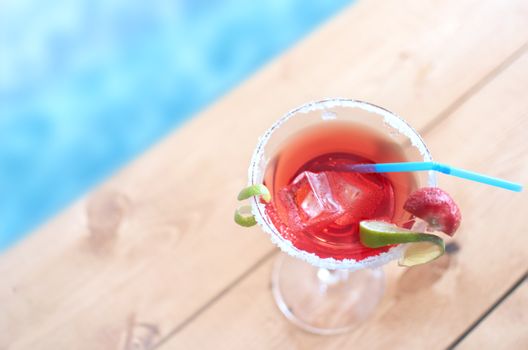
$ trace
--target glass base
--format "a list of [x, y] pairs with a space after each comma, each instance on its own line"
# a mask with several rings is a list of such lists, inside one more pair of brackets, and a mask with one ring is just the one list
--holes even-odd
[[324, 335], [343, 333], [355, 329], [372, 314], [382, 299], [385, 283], [384, 274], [381, 269], [365, 269], [352, 272], [344, 270], [331, 270], [314, 267], [305, 262], [282, 253], [276, 260], [272, 273], [272, 293], [279, 308], [286, 317], [293, 323], [304, 330], [312, 333]]

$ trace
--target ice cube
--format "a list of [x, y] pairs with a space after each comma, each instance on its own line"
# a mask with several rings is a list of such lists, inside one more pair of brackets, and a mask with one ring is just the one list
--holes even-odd
[[317, 226], [329, 224], [344, 213], [345, 209], [335, 200], [332, 188], [332, 180], [329, 174], [324, 172], [316, 173], [305, 171], [297, 176], [289, 186], [280, 191], [280, 197], [289, 214], [289, 224], [297, 228], [313, 228]]
[[361, 189], [351, 183], [349, 179], [347, 182], [346, 174], [332, 172], [328, 174], [332, 182], [331, 186], [336, 200], [345, 210], [350, 210], [354, 208], [358, 203], [361, 197], [362, 193]]
[[334, 172], [330, 172], [329, 176], [335, 201], [343, 208], [344, 212], [340, 216], [335, 219], [335, 223], [342, 226], [347, 226], [357, 221], [357, 217], [355, 214], [358, 208], [363, 204], [362, 202], [363, 193], [361, 189], [351, 183], [349, 178], [347, 179], [348, 174]]
[[365, 219], [381, 218], [386, 216], [387, 208], [393, 211], [393, 196], [391, 191], [385, 192], [379, 180], [369, 178], [363, 174], [355, 173], [334, 172], [332, 176], [332, 187], [334, 191], [334, 196], [339, 205], [344, 208], [345, 212], [342, 216], [336, 219], [335, 223], [343, 226], [353, 224]]

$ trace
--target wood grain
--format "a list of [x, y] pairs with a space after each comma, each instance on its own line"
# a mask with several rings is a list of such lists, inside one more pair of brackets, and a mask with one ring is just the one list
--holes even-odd
[[[524, 0], [500, 1], [461, 1], [378, 0], [360, 2], [343, 13], [218, 102], [42, 228], [0, 257], [0, 349], [128, 349], [137, 346], [148, 348], [180, 329], [218, 295], [231, 295], [233, 283], [254, 269], [273, 249], [266, 236], [257, 229], [247, 231], [232, 224], [232, 209], [236, 206], [234, 195], [246, 181], [246, 167], [257, 137], [285, 111], [308, 100], [331, 96], [347, 96], [372, 101], [405, 116], [414, 126], [421, 128], [446, 115], [469, 95], [491, 80], [524, 50], [528, 35], [528, 4]], [[451, 145], [437, 142], [433, 152], [456, 153]], [[482, 165], [467, 154], [468, 159], [457, 159], [467, 167]], [[250, 278], [266, 283], [267, 277], [260, 272]], [[515, 170], [513, 163], [503, 171]]]
[[526, 281], [520, 286], [502, 303], [472, 332], [456, 347], [461, 350], [469, 349], [528, 349], [528, 283]]
[[[476, 320], [528, 270], [528, 237], [525, 233], [526, 218], [519, 214], [528, 212], [528, 197], [525, 193], [517, 194], [444, 176], [440, 179], [442, 186], [459, 202], [463, 215], [462, 225], [454, 240], [459, 248], [457, 253], [444, 256], [433, 263], [410, 269], [399, 268], [393, 265], [388, 268], [389, 286], [387, 294], [377, 313], [364, 326], [349, 334], [333, 337], [324, 337], [308, 335], [289, 324], [276, 308], [269, 289], [269, 282], [272, 259], [167, 342], [160, 349], [186, 348], [215, 349], [268, 349], [273, 348], [296, 349], [344, 349], [357, 348], [380, 349], [444, 349]], [[516, 180], [528, 179], [528, 142], [526, 136], [528, 125], [528, 101], [525, 97], [528, 80], [528, 52], [510, 67], [433, 129], [423, 135], [434, 156], [450, 164], [466, 166], [471, 169]], [[497, 335], [501, 339], [509, 335], [505, 333]]]

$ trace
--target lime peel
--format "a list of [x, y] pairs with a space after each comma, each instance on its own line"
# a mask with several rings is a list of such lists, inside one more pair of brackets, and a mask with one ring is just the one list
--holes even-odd
[[[240, 191], [237, 198], [240, 201], [245, 200], [251, 197], [259, 196], [266, 202], [271, 202], [271, 196], [270, 192], [266, 186], [262, 184], [256, 184], [245, 188]], [[251, 206], [247, 205], [246, 206], [242, 206], [235, 210], [234, 219], [236, 223], [244, 227], [249, 227], [253, 226], [257, 224], [256, 218], [251, 213]]]
[[363, 245], [372, 248], [377, 248], [390, 245], [408, 243], [403, 256], [398, 263], [403, 266], [412, 266], [422, 264], [434, 260], [445, 253], [445, 242], [439, 237], [432, 234], [417, 232], [402, 228], [390, 223], [382, 221], [366, 220], [360, 222], [360, 240]]
[[261, 196], [262, 199], [266, 202], [270, 202], [271, 198], [271, 196], [270, 192], [266, 186], [262, 184], [258, 184], [250, 186], [249, 186], [241, 190], [237, 198], [239, 201], [247, 199], [254, 196]]
[[251, 206], [245, 205], [247, 206], [242, 206], [238, 208], [235, 210], [234, 219], [236, 223], [244, 227], [249, 227], [253, 226], [257, 224], [255, 217], [251, 213]]

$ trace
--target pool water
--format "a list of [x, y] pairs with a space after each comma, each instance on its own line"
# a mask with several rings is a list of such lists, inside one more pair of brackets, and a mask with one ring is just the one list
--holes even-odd
[[352, 0], [270, 0], [261, 2], [238, 0], [121, 1], [83, 0], [69, 1], [5, 0], [0, 11], [0, 250], [9, 246], [113, 172], [157, 140], [230, 89], [266, 62], [287, 48], [348, 4]]

